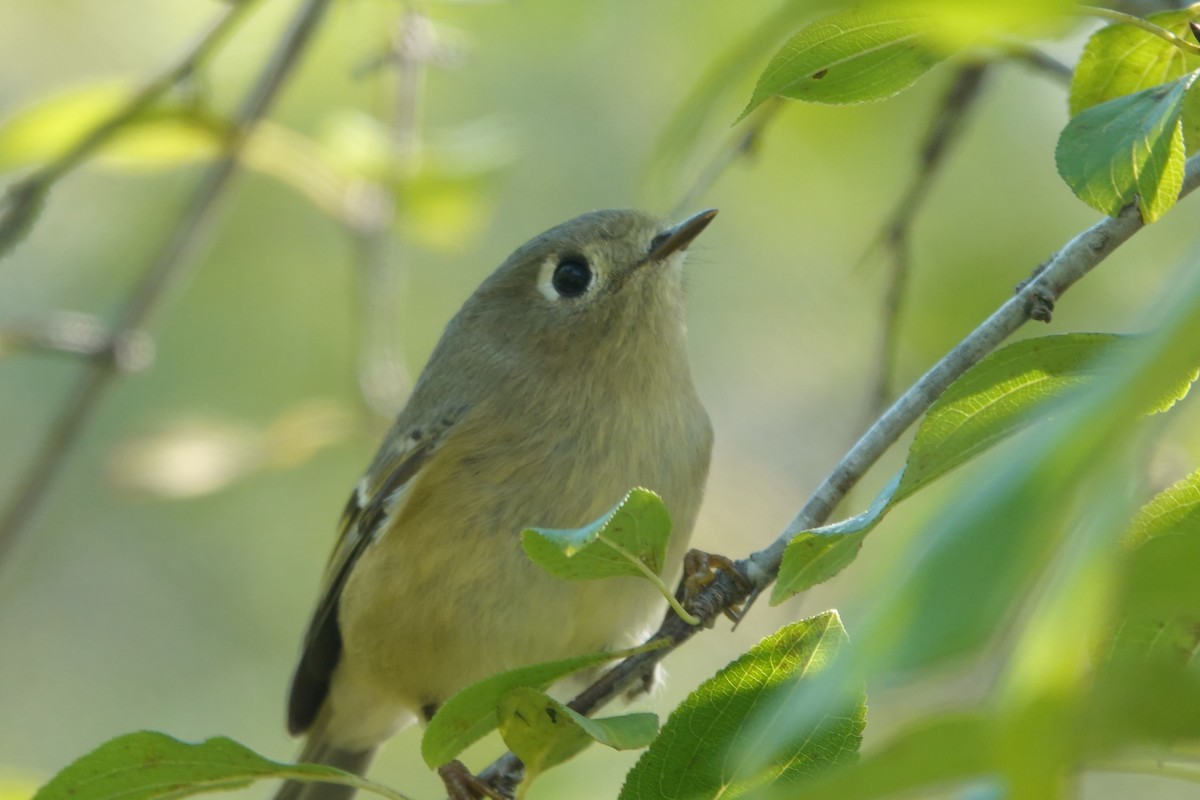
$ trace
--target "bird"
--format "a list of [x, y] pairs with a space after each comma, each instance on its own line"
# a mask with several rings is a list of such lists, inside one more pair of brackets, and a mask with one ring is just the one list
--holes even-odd
[[[553, 227], [522, 245], [485, 279], [451, 320], [367, 470], [350, 495], [291, 682], [287, 711], [288, 731], [305, 739], [298, 760], [365, 774], [376, 749], [397, 731], [418, 720], [427, 721], [459, 690], [498, 671], [632, 645], [651, 631], [663, 605], [655, 588], [636, 577], [567, 582], [545, 573], [522, 553], [519, 534], [525, 527], [575, 528], [600, 518], [634, 486], [658, 492], [673, 519], [667, 564], [679, 564], [698, 514], [711, 458], [713, 429], [695, 388], [687, 351], [683, 262], [689, 245], [717, 214], [712, 208], [672, 225], [639, 210], [591, 211]], [[355, 790], [336, 784], [286, 782], [275, 800], [346, 800]]]

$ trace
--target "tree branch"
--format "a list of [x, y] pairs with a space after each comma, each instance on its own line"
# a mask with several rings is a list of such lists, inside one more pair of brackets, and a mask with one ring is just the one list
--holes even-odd
[[[1069, 288], [1145, 225], [1134, 204], [1125, 208], [1118, 217], [1106, 217], [1068, 242], [999, 308], [930, 369], [881, 416], [838, 463], [782, 533], [768, 546], [736, 564], [754, 586], [750, 592], [733, 576], [723, 571], [700, 595], [689, 609], [709, 625], [724, 611], [751, 600], [775, 580], [787, 545], [799, 533], [825, 523], [838, 505], [879, 458], [888, 450], [952, 382], [994, 349], [1020, 327], [1058, 299]], [[588, 715], [650, 674], [656, 663], [706, 626], [688, 626], [671, 612], [652, 639], [669, 639], [670, 645], [625, 659], [573, 699], [570, 708]], [[520, 780], [522, 764], [510, 751], [492, 763], [479, 776], [496, 786], [515, 786]], [[1200, 155], [1187, 160], [1181, 198], [1200, 186]]]
[[142, 87], [127, 103], [90, 131], [72, 147], [58, 157], [9, 187], [0, 199], [0, 259], [23, 238], [36, 218], [52, 185], [88, 158], [120, 129], [153, 104], [164, 94], [191, 76], [219, 45], [254, 4], [248, 0], [228, 3], [217, 18], [177, 62]]
[[765, 128], [783, 106], [783, 98], [773, 97], [764, 102], [747, 121], [743, 131], [731, 140], [700, 173], [692, 185], [672, 211], [670, 217], [675, 218], [691, 210], [698, 200], [733, 162], [742, 157], [753, 154]]
[[938, 113], [926, 133], [921, 146], [917, 173], [895, 206], [890, 218], [873, 247], [882, 244], [890, 255], [890, 265], [883, 300], [883, 319], [880, 327], [879, 354], [876, 369], [876, 382], [872, 394], [871, 414], [877, 414], [885, 407], [892, 394], [901, 306], [910, 270], [911, 257], [910, 236], [913, 224], [947, 154], [961, 133], [966, 116], [980, 95], [989, 64], [973, 64], [960, 68], [943, 97]]
[[0, 329], [0, 358], [14, 351], [31, 351], [82, 357], [89, 359], [112, 359], [122, 372], [135, 372], [147, 368], [153, 359], [153, 342], [141, 331], [126, 331], [119, 338], [110, 335], [106, 326], [97, 318], [88, 314], [59, 311], [42, 320]]
[[[405, 260], [397, 257], [397, 248], [392, 236], [397, 209], [391, 188], [382, 180], [361, 182], [352, 214], [348, 217], [356, 248], [359, 283], [359, 333], [358, 380], [361, 396], [370, 412], [388, 421], [397, 413], [411, 387], [411, 378], [402, 351], [402, 339], [397, 320], [397, 309], [401, 307], [405, 284]], [[420, 119], [425, 71], [436, 56], [436, 43], [431, 20], [415, 7], [407, 7], [397, 22], [388, 52], [367, 66], [368, 70], [390, 68], [394, 76], [382, 117], [387, 118], [392, 159], [396, 162], [395, 168], [410, 177], [418, 162], [422, 145]]]
[[[157, 257], [151, 262], [117, 316], [110, 341], [117, 343], [144, 326], [165, 298], [168, 290], [182, 275], [203, 235], [214, 218], [218, 202], [238, 168], [241, 150], [254, 124], [265, 114], [294, 68], [331, 0], [305, 0], [233, 118], [224, 155], [206, 171], [175, 228]], [[0, 517], [0, 563], [1, 567], [113, 378], [119, 373], [119, 363], [112, 357], [92, 359], [57, 414]], [[234, 8], [248, 4], [235, 2]], [[110, 345], [105, 352], [116, 352]]]

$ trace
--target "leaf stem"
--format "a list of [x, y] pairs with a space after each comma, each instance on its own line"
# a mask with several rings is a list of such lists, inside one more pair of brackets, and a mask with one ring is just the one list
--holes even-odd
[[1092, 6], [1079, 6], [1078, 14], [1106, 19], [1119, 23], [1131, 25], [1160, 38], [1189, 54], [1200, 56], [1200, 44], [1191, 42], [1143, 18], [1111, 9]]
[[693, 626], [700, 625], [702, 620], [688, 612], [676, 598], [673, 591], [662, 581], [661, 577], [652, 570], [640, 559], [616, 542], [606, 537], [602, 534], [598, 534], [597, 539], [613, 549], [635, 566], [663, 595], [671, 607], [682, 620]]

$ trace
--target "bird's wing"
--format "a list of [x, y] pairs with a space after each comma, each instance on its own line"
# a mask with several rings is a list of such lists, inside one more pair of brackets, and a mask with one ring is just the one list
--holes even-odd
[[388, 519], [402, 501], [404, 493], [443, 437], [431, 431], [415, 431], [402, 438], [399, 446], [380, 452], [367, 475], [360, 482], [351, 496], [339, 523], [339, 536], [325, 573], [321, 595], [304, 640], [301, 655], [292, 679], [288, 707], [288, 729], [294, 736], [305, 732], [313, 723], [329, 691], [331, 678], [342, 651], [342, 640], [338, 622], [338, 609], [341, 593], [358, 559], [386, 528]]

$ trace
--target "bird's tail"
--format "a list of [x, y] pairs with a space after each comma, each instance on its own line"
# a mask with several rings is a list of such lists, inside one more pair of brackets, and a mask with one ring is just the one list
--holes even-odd
[[[362, 750], [347, 750], [330, 745], [324, 739], [319, 726], [311, 731], [297, 760], [301, 763], [328, 765], [359, 775], [364, 775], [374, 755], [376, 748], [372, 747]], [[273, 800], [350, 800], [357, 790], [353, 787], [339, 784], [286, 781], [275, 795]]]

